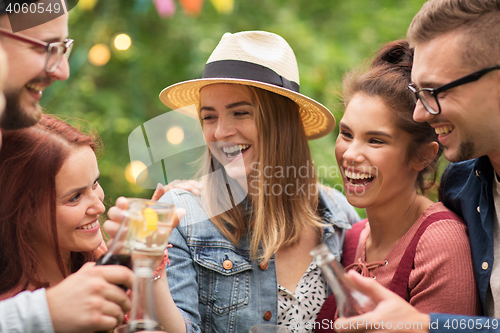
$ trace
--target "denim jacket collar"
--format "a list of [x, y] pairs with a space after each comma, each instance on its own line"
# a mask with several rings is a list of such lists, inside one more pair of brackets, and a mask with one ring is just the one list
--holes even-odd
[[337, 204], [337, 203], [328, 196], [323, 189], [320, 188], [319, 193], [319, 207], [325, 207], [322, 218], [325, 225], [323, 228], [323, 242], [335, 233], [335, 228], [345, 229], [346, 230], [351, 229], [351, 224], [349, 220], [346, 216], [344, 212]]

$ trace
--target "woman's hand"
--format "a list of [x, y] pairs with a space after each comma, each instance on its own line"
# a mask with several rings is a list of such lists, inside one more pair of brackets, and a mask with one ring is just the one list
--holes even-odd
[[[111, 207], [108, 212], [108, 220], [105, 221], [102, 227], [108, 236], [108, 240], [107, 244], [109, 249], [112, 242], [115, 237], [120, 226], [125, 216], [125, 212], [128, 206], [128, 202], [127, 198], [123, 197], [119, 197], [116, 201], [115, 206]], [[179, 222], [186, 213], [185, 209], [181, 208], [176, 208], [175, 211], [173, 224], [175, 229]]]
[[108, 219], [103, 223], [102, 227], [105, 232], [109, 237], [107, 243], [108, 249], [116, 235], [119, 228], [125, 216], [125, 212], [128, 206], [128, 202], [127, 198], [123, 197], [119, 197], [116, 201], [114, 206], [110, 208], [107, 215]]
[[164, 186], [159, 183], [153, 195], [151, 200], [157, 201], [168, 191], [171, 189], [176, 188], [184, 190], [190, 192], [196, 196], [200, 196], [203, 187], [201, 182], [196, 181], [192, 180], [175, 180]]

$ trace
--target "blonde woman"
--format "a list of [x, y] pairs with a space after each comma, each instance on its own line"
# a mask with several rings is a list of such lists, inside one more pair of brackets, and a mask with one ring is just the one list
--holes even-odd
[[339, 258], [345, 231], [360, 218], [340, 192], [318, 185], [307, 141], [324, 136], [334, 128], [335, 118], [324, 106], [299, 93], [298, 69], [293, 51], [282, 37], [268, 32], [252, 31], [224, 35], [205, 66], [203, 78], [179, 83], [163, 90], [159, 98], [172, 109], [195, 104], [201, 122], [205, 139], [210, 149], [204, 169], [206, 175], [201, 198], [178, 188], [168, 192], [160, 199], [186, 209], [186, 215], [168, 240], [174, 245], [169, 251], [170, 265], [155, 283], [158, 299], [158, 315], [163, 326], [169, 332], [247, 332], [251, 326], [264, 323], [285, 325], [294, 331], [308, 331], [327, 295], [326, 284], [308, 252], [323, 241]]

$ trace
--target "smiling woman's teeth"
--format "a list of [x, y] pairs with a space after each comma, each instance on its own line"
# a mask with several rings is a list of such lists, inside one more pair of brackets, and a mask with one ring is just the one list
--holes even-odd
[[99, 223], [97, 220], [95, 222], [84, 225], [77, 228], [78, 229], [83, 229], [83, 230], [95, 228]]
[[223, 147], [222, 149], [225, 154], [229, 157], [235, 157], [242, 153], [251, 146], [249, 145], [233, 145], [235, 146], [227, 147]]
[[360, 173], [356, 173], [346, 170], [344, 170], [345, 175], [350, 185], [357, 186], [361, 186], [366, 185], [372, 181], [373, 181], [374, 177], [374, 176], [370, 174]]

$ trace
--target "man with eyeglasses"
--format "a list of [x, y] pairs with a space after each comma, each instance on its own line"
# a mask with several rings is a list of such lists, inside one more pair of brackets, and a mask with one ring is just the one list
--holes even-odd
[[[439, 135], [438, 139], [445, 149], [445, 157], [452, 162], [443, 175], [441, 183], [441, 197], [445, 205], [462, 217], [468, 226], [475, 277], [485, 317], [473, 317], [443, 314], [422, 314], [399, 297], [372, 281], [350, 274], [355, 283], [378, 303], [377, 309], [358, 317], [338, 320], [335, 324], [341, 332], [360, 332], [370, 328], [366, 323], [383, 324], [386, 329], [413, 332], [500, 332], [500, 0], [429, 0], [413, 20], [408, 31], [409, 42], [415, 50], [412, 72], [413, 83], [407, 88], [414, 93], [416, 104], [414, 119], [420, 122], [428, 122]], [[352, 322], [362, 324], [349, 326]], [[460, 280], [460, 271], [455, 277]]]
[[[67, 15], [62, 15], [50, 21], [13, 34], [10, 20], [14, 20], [23, 13], [16, 14], [12, 13], [7, 15], [4, 6], [0, 20], [0, 37], [8, 58], [9, 66], [5, 91], [7, 105], [5, 114], [0, 124], [3, 129], [14, 129], [33, 125], [40, 119], [42, 111], [39, 102], [45, 89], [57, 80], [66, 80], [69, 76], [69, 65], [67, 59], [70, 54], [73, 42], [67, 39], [68, 33]], [[31, 4], [36, 1], [24, 1], [23, 3]]]
[[[118, 266], [102, 266], [94, 267], [88, 263], [77, 272], [69, 276], [59, 284], [48, 289], [40, 289], [33, 292], [27, 291], [0, 302], [0, 333], [13, 332], [89, 332], [110, 330], [122, 321], [125, 313], [130, 309], [131, 301], [116, 284], [130, 287], [133, 279], [133, 272], [127, 268]], [[11, 130], [34, 125], [40, 119], [42, 111], [39, 102], [44, 90], [57, 80], [66, 80], [69, 76], [69, 67], [67, 59], [70, 54], [73, 41], [67, 38], [68, 30], [66, 14], [42, 24], [13, 34], [10, 22], [16, 19], [15, 15], [8, 17], [4, 0], [0, 0], [0, 43], [5, 51], [0, 46], [0, 129]], [[23, 4], [41, 3], [43, 1], [14, 1]], [[5, 85], [6, 108], [4, 112], [4, 80]], [[4, 269], [0, 261], [0, 269]]]

